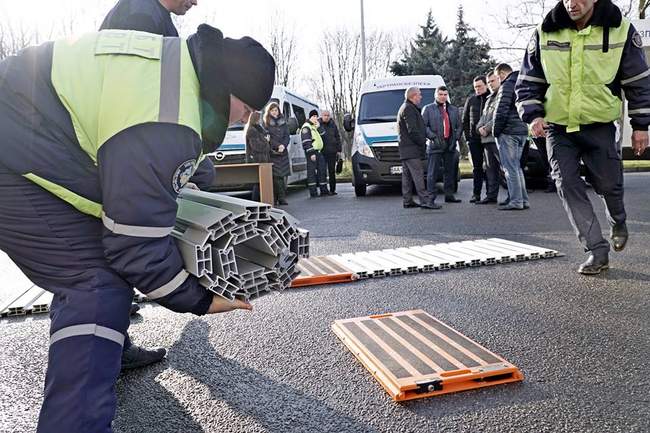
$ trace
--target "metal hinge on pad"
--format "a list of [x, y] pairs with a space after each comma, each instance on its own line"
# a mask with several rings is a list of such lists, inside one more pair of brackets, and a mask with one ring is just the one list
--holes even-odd
[[443, 388], [441, 379], [434, 379], [436, 380], [431, 380], [416, 382], [417, 387], [416, 393], [420, 394], [425, 393], [437, 391], [441, 391]]

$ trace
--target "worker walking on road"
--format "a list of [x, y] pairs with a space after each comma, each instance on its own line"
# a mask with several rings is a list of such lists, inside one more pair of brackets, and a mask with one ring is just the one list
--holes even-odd
[[171, 235], [177, 211], [176, 197], [192, 175], [202, 154], [210, 152], [223, 140], [228, 124], [246, 118], [252, 109], [262, 109], [271, 95], [276, 65], [266, 50], [250, 38], [235, 40], [224, 38], [220, 31], [203, 24], [188, 40], [132, 31], [109, 30], [28, 48], [0, 63], [0, 246], [33, 282], [53, 292], [48, 370], [38, 433], [109, 433], [116, 406], [115, 388], [134, 287], [168, 309], [200, 315], [251, 307], [240, 300], [232, 303], [210, 293], [185, 271], [182, 257]]
[[625, 247], [628, 237], [623, 199], [623, 174], [621, 156], [616, 142], [614, 121], [620, 119], [622, 111], [621, 89], [625, 92], [632, 129], [632, 145], [637, 156], [642, 155], [648, 144], [648, 126], [650, 122], [650, 73], [642, 46], [641, 36], [610, 0], [565, 0], [556, 5], [535, 32], [528, 47], [516, 87], [518, 110], [523, 120], [529, 123], [534, 137], [546, 137], [553, 178], [572, 225], [589, 256], [577, 271], [583, 274], [597, 274], [608, 268], [610, 244], [603, 238], [600, 225], [587, 195], [585, 183], [580, 176], [580, 159], [584, 162], [588, 172], [588, 179], [596, 192], [603, 197], [606, 205], [608, 221], [611, 227], [610, 237], [615, 251], [622, 251]]

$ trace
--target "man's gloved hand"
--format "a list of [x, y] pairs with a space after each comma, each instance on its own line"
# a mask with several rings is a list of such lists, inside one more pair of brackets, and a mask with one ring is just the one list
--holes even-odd
[[215, 295], [213, 299], [207, 314], [211, 314], [228, 312], [240, 309], [252, 311], [253, 307], [250, 303], [239, 299], [232, 301], [227, 300], [219, 296]]
[[636, 130], [632, 132], [632, 147], [634, 151], [635, 156], [640, 157], [645, 151], [648, 146], [649, 142], [649, 138], [648, 131]]

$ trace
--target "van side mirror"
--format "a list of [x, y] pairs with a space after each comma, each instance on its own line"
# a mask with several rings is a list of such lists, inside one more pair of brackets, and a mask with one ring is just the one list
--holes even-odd
[[345, 113], [343, 120], [343, 124], [345, 131], [350, 132], [354, 131], [354, 120], [353, 116], [349, 113]]
[[290, 117], [287, 121], [289, 132], [292, 135], [296, 134], [299, 128], [298, 122], [296, 118], [294, 117]]

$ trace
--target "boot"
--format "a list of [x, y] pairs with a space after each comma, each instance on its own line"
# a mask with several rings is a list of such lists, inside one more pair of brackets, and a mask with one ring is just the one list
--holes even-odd
[[137, 313], [141, 308], [138, 304], [134, 303], [132, 303], [130, 309], [130, 316], [133, 316], [137, 314]]
[[617, 252], [623, 251], [626, 245], [628, 238], [628, 231], [625, 222], [619, 224], [615, 224], [611, 229], [610, 237], [612, 241], [613, 249]]
[[580, 266], [578, 270], [579, 273], [585, 275], [596, 275], [602, 273], [600, 272], [609, 268], [608, 258], [606, 255], [601, 257], [595, 257], [592, 252], [586, 261], [582, 264]]
[[121, 367], [122, 371], [144, 367], [159, 362], [165, 358], [166, 354], [166, 350], [163, 348], [157, 348], [149, 350], [132, 344], [128, 348], [123, 351], [121, 361]]

